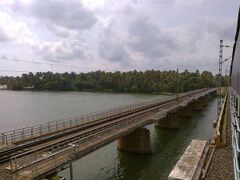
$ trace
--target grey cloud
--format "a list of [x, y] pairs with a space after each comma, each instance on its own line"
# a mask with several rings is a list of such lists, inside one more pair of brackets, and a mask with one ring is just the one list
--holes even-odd
[[108, 60], [112, 62], [121, 62], [121, 64], [123, 64], [127, 65], [129, 63], [130, 59], [129, 55], [128, 54], [124, 48], [123, 45], [116, 43], [118, 42], [109, 41], [106, 39], [102, 39], [99, 45], [99, 49], [98, 49], [100, 56], [104, 59]]
[[46, 22], [46, 26], [48, 29], [49, 30], [55, 34], [56, 35], [63, 38], [67, 38], [71, 36], [72, 32], [69, 30], [63, 27], [60, 27], [54, 24], [48, 22], [47, 24]]
[[131, 58], [129, 54], [126, 49], [126, 43], [123, 41], [126, 41], [119, 36], [122, 36], [122, 32], [119, 32], [118, 25], [118, 23], [114, 21], [112, 21], [108, 26], [103, 28], [101, 32], [100, 38], [98, 44], [98, 52], [101, 58], [102, 58], [111, 62], [113, 62], [117, 63], [122, 66], [128, 66], [131, 62]]
[[5, 42], [11, 41], [12, 38], [11, 38], [9, 34], [7, 34], [7, 32], [3, 29], [0, 27], [0, 43], [7, 43]]
[[74, 37], [74, 38], [60, 40], [52, 43], [43, 43], [35, 47], [34, 48], [35, 51], [46, 60], [51, 61], [73, 60], [86, 60], [86, 59], [88, 56], [88, 48], [85, 43], [82, 39], [78, 37]]
[[224, 26], [220, 26], [210, 21], [204, 21], [200, 23], [193, 23], [181, 26], [182, 27], [176, 28], [160, 29], [157, 25], [153, 23], [148, 19], [141, 18], [143, 19], [136, 19], [129, 22], [127, 39], [127, 44], [131, 51], [140, 53], [144, 58], [144, 62], [148, 68], [161, 69], [169, 69], [178, 67], [191, 70], [200, 69], [202, 70], [207, 69], [213, 71], [215, 70], [216, 63], [214, 55], [216, 54], [218, 50], [217, 47], [219, 39], [231, 40], [233, 38], [234, 30], [233, 26], [229, 25]]
[[237, 25], [232, 22], [226, 22], [221, 24], [221, 25], [216, 22], [215, 23], [209, 22], [208, 24], [207, 22], [207, 27], [208, 31], [212, 32], [210, 33], [215, 33], [220, 39], [229, 40], [231, 40], [231, 42], [234, 38], [236, 26]]
[[[233, 23], [223, 22], [220, 24], [209, 19], [200, 18], [202, 19], [195, 18], [195, 21], [179, 26], [167, 27], [160, 27], [152, 16], [142, 15], [135, 11], [132, 11], [125, 15], [121, 16], [118, 15], [111, 19], [108, 26], [104, 30], [104, 36], [99, 43], [99, 52], [100, 56], [112, 62], [116, 62], [124, 64], [126, 62], [131, 65], [131, 61], [141, 61], [145, 68], [164, 69], [169, 69], [178, 67], [187, 68], [190, 70], [205, 69], [214, 70], [215, 62], [215, 56], [219, 48], [217, 48], [219, 39], [232, 40], [235, 29]], [[142, 55], [142, 57], [131, 55], [136, 53]]]
[[[79, 59], [86, 59], [89, 55], [89, 50], [81, 34], [81, 30], [88, 30], [94, 26], [97, 21], [97, 19], [93, 12], [92, 12], [79, 1], [75, 0], [70, 1], [62, 0], [44, 0], [40, 1], [32, 1], [28, 4], [21, 3], [20, 1], [16, 1], [15, 5], [12, 8], [13, 11], [19, 13], [25, 17], [30, 16], [33, 23], [39, 25], [41, 29], [38, 31], [41, 33], [45, 26], [47, 30], [60, 38], [61, 39], [48, 41], [44, 40], [39, 40], [32, 46], [34, 51], [40, 56], [46, 60], [53, 61], [57, 61]], [[53, 38], [49, 33], [46, 37]]]
[[28, 15], [33, 16], [41, 20], [43, 23], [48, 24], [53, 24], [53, 25], [62, 27], [78, 31], [88, 29], [92, 27], [97, 21], [97, 19], [95, 16], [93, 12], [92, 12], [79, 1], [75, 0], [70, 1], [62, 0], [39, 0], [35, 1], [32, 1], [29, 5], [21, 4], [18, 0], [13, 8], [14, 11], [19, 12], [25, 15], [30, 16]]
[[49, 21], [54, 24], [72, 29], [79, 30], [91, 28], [95, 23], [97, 20], [95, 16], [86, 8], [79, 2], [75, 1], [71, 1], [71, 2], [64, 0], [45, 0], [43, 1], [34, 1], [32, 9], [33, 13], [34, 14], [38, 17], [46, 20]]
[[2, 58], [7, 59], [7, 55], [4, 53], [3, 52], [0, 56]]
[[[144, 68], [164, 69], [169, 68], [182, 67], [194, 70], [199, 67], [202, 68], [213, 67], [217, 56], [219, 39], [232, 40], [235, 32], [235, 24], [231, 22], [225, 22], [226, 18], [221, 21], [215, 21], [221, 18], [221, 7], [217, 13], [212, 12], [219, 8], [219, 4], [226, 5], [224, 1], [218, 2], [214, 0], [214, 9], [209, 9], [213, 7], [205, 3], [208, 1], [198, 0], [192, 3], [186, 0], [162, 0], [164, 1], [154, 0], [145, 1], [143, 0], [136, 0], [132, 1], [124, 0], [120, 2], [113, 0], [106, 1], [102, 8], [90, 10], [81, 3], [76, 1], [56, 0], [37, 0], [27, 5], [21, 5], [17, 8], [35, 21], [37, 18], [37, 24], [41, 24], [46, 25], [47, 29], [59, 37], [63, 37], [54, 42], [41, 43], [35, 47], [38, 54], [49, 60], [60, 60], [82, 58], [88, 57], [89, 49], [80, 37], [80, 32], [83, 30], [93, 29], [85, 34], [86, 42], [95, 43], [91, 44], [92, 49], [97, 51], [100, 63], [101, 59], [108, 60], [110, 65], [115, 64], [132, 68], [139, 68], [131, 66], [133, 61]], [[100, 31], [102, 36], [98, 37], [97, 46], [99, 46], [95, 49], [95, 45], [96, 36], [89, 37], [90, 33], [96, 33]], [[6, 40], [6, 38], [0, 30], [0, 41]], [[55, 39], [52, 35], [47, 34], [46, 38]], [[25, 10], [21, 10], [21, 6], [25, 6]], [[194, 5], [199, 1], [198, 8]], [[96, 25], [101, 25], [101, 21], [103, 26], [93, 26]], [[179, 6], [175, 6], [177, 1]], [[96, 15], [101, 18], [96, 19]], [[190, 6], [191, 11], [188, 11]]]
[[168, 33], [167, 32], [163, 32], [156, 24], [150, 22], [152, 21], [148, 18], [145, 18], [140, 16], [140, 17], [135, 18], [134, 20], [129, 23], [128, 31], [129, 45], [133, 50], [137, 51], [146, 57], [155, 58], [167, 56], [171, 51], [174, 51], [178, 49], [178, 46], [175, 39]]

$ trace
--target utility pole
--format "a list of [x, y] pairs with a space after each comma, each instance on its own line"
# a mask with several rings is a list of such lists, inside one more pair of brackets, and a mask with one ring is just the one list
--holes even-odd
[[229, 86], [228, 82], [228, 78], [227, 73], [227, 71], [228, 73], [227, 68], [225, 68], [225, 72], [224, 81], [226, 86]]
[[223, 40], [220, 40], [219, 53], [219, 87], [221, 91], [222, 81], [221, 83], [222, 79], [222, 66], [223, 52]]
[[218, 90], [220, 95], [218, 99], [218, 108], [217, 115], [219, 116], [221, 109], [221, 100], [222, 102], [221, 95], [221, 90], [222, 82], [221, 84], [222, 78], [222, 66], [223, 50], [223, 40], [220, 40], [219, 51], [219, 70], [218, 77], [219, 75]]
[[177, 102], [179, 99], [179, 71], [177, 67]]
[[218, 109], [217, 113], [218, 113], [217, 115], [219, 116], [221, 110], [222, 104], [222, 99], [221, 95], [222, 93], [221, 94], [222, 87], [221, 89], [222, 85], [222, 64], [227, 61], [231, 58], [232, 58], [231, 56], [228, 58], [224, 60], [223, 59], [223, 49], [224, 47], [229, 48], [233, 46], [225, 45], [223, 44], [223, 40], [220, 40], [219, 51], [219, 70], [218, 77], [219, 75], [218, 79], [219, 77], [218, 84], [218, 90], [220, 97], [219, 95], [218, 102], [218, 106], [217, 110]]

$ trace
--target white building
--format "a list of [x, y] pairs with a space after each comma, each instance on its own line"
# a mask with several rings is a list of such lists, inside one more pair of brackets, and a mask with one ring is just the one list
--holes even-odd
[[7, 85], [0, 85], [0, 90], [6, 90], [7, 89]]

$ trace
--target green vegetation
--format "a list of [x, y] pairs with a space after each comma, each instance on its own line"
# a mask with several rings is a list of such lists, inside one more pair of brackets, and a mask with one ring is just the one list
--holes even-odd
[[[100, 71], [75, 74], [77, 73], [57, 73], [47, 72], [45, 73], [39, 72], [35, 74], [31, 73], [27, 74], [24, 74], [20, 77], [12, 77], [4, 76], [0, 77], [0, 84], [7, 84], [8, 89], [13, 90], [20, 90], [29, 88], [35, 90], [62, 91], [100, 91], [121, 92], [144, 93], [166, 93], [164, 92], [175, 93], [177, 90], [176, 85], [179, 80], [179, 92], [183, 92], [206, 87], [216, 87], [217, 83], [217, 77], [210, 72], [204, 70], [201, 74], [198, 70], [195, 72], [190, 72], [186, 70], [178, 74], [176, 71], [159, 71], [149, 70], [144, 72], [139, 71], [121, 72], [108, 72]], [[223, 82], [224, 85], [224, 79]]]

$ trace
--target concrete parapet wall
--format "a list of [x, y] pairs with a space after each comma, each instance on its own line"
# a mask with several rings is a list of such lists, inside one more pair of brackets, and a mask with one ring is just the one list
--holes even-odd
[[228, 108], [227, 104], [229, 103], [228, 100], [228, 90], [225, 95], [224, 101], [219, 115], [216, 122], [216, 126], [214, 138], [216, 145], [216, 147], [222, 147], [226, 145], [226, 126], [227, 122], [226, 124], [228, 118], [227, 117], [229, 109]]
[[205, 140], [199, 140], [193, 139], [191, 143], [187, 148], [184, 153], [176, 164], [171, 172], [168, 177], [168, 180], [197, 180], [200, 178], [201, 172], [202, 167], [206, 157], [207, 149], [207, 141]]
[[217, 91], [217, 95], [221, 96], [225, 96], [225, 95], [227, 91], [227, 87], [220, 87], [222, 88], [218, 88]]

